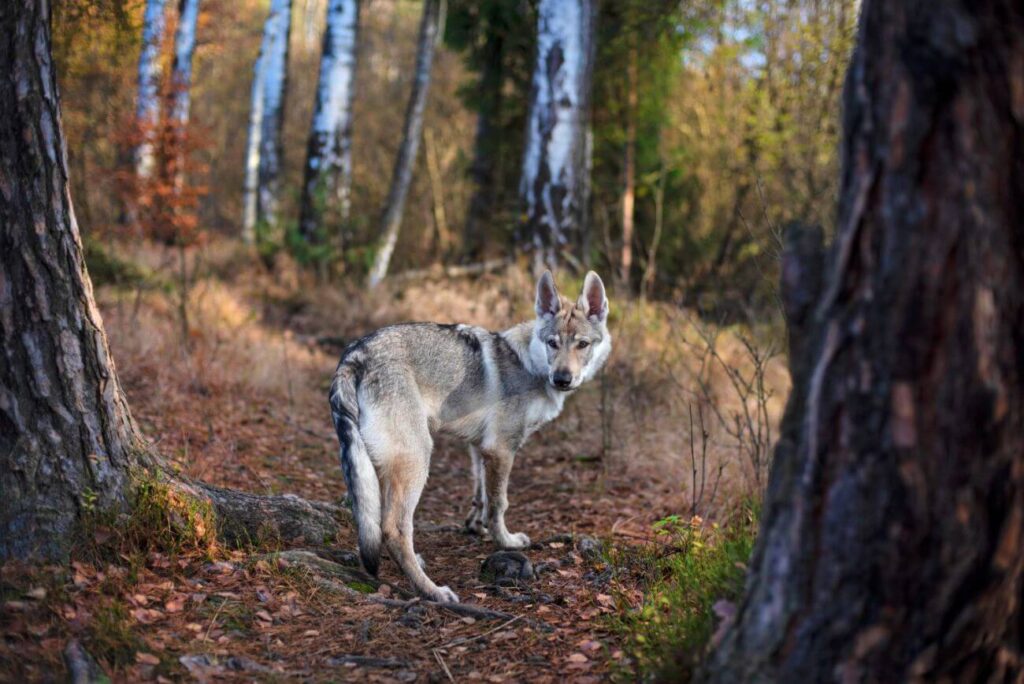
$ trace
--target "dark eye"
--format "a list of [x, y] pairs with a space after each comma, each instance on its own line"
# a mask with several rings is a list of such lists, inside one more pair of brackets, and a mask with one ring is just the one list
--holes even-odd
[[556, 349], [557, 350], [559, 346], [557, 339], [552, 338], [547, 341], [548, 346], [552, 349]]
[[584, 349], [590, 346], [590, 342], [586, 340], [580, 340], [577, 345], [579, 349]]

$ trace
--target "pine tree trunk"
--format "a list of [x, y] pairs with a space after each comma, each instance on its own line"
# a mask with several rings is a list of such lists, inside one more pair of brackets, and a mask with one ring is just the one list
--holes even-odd
[[1024, 595], [1024, 261], [1024, 13], [1016, 0], [990, 0], [974, 3], [866, 0], [846, 88], [840, 221], [825, 277], [808, 239], [794, 233], [783, 264], [783, 287], [791, 330], [794, 389], [787, 408], [746, 591], [733, 624], [705, 666], [708, 681], [1019, 681], [1024, 671], [1022, 604]]
[[[315, 108], [310, 131], [301, 205], [300, 231], [307, 241], [322, 242], [327, 236], [325, 223], [342, 231], [349, 218], [352, 167], [351, 158], [352, 119], [357, 61], [359, 21], [359, 0], [331, 0], [328, 6]], [[343, 247], [347, 241], [344, 235], [338, 234]]]
[[579, 250], [585, 238], [583, 234], [589, 191], [589, 101], [593, 54], [596, 7], [594, 0], [541, 0], [538, 11], [538, 42], [520, 188], [526, 214], [525, 238], [535, 255], [535, 267], [544, 264], [553, 268], [559, 260]]
[[473, 160], [469, 169], [469, 175], [474, 189], [469, 205], [463, 232], [463, 251], [470, 260], [479, 257], [485, 241], [483, 231], [493, 219], [495, 192], [496, 145], [493, 139], [495, 132], [495, 121], [502, 111], [505, 74], [503, 59], [504, 34], [488, 23], [482, 57], [483, 62], [479, 83], [480, 106], [474, 140]]
[[154, 164], [154, 149], [153, 140], [160, 118], [160, 101], [159, 94], [161, 77], [160, 50], [165, 27], [165, 14], [166, 0], [147, 0], [143, 21], [141, 47], [138, 66], [136, 121], [141, 139], [134, 152], [136, 174], [141, 178], [147, 178], [152, 175]]
[[405, 200], [411, 180], [420, 141], [425, 107], [430, 83], [431, 67], [438, 36], [441, 11], [441, 0], [425, 0], [418, 41], [415, 77], [406, 114], [402, 141], [394, 167], [390, 188], [381, 220], [380, 241], [367, 281], [368, 287], [376, 287], [386, 276], [399, 233]]
[[59, 558], [66, 550], [86, 492], [97, 495], [93, 505], [107, 507], [122, 505], [129, 470], [139, 465], [142, 458], [136, 431], [119, 385], [83, 261], [79, 232], [68, 193], [67, 172], [56, 80], [50, 50], [49, 5], [31, 0], [7, 0], [0, 10], [0, 117], [0, 345], [0, 560], [36, 555]]
[[248, 245], [255, 242], [256, 225], [274, 225], [277, 221], [282, 150], [280, 135], [284, 115], [292, 6], [291, 0], [271, 0], [270, 11], [265, 24], [260, 54], [255, 64], [247, 150], [243, 211], [242, 238]]
[[299, 538], [318, 544], [338, 533], [346, 512], [330, 504], [305, 501], [293, 496], [258, 496], [191, 482], [163, 472], [138, 432], [119, 384], [83, 258], [81, 242], [70, 198], [58, 92], [51, 55], [49, 5], [31, 0], [10, 0], [0, 4], [0, 169], [0, 494], [0, 560], [33, 557], [60, 559], [67, 555], [82, 515], [90, 510], [124, 509], [130, 502], [133, 479], [145, 472], [166, 478], [172, 485], [213, 505], [221, 535], [229, 541], [247, 543], [268, 535], [284, 540]]

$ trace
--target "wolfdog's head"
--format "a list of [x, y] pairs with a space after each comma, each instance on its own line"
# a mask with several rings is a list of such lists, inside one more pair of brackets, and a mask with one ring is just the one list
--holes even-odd
[[591, 270], [586, 276], [581, 294], [575, 303], [558, 294], [551, 272], [545, 272], [538, 282], [536, 296], [536, 312], [538, 317], [531, 346], [531, 356], [539, 366], [546, 363], [548, 381], [555, 388], [562, 391], [573, 390], [594, 377], [604, 364], [611, 350], [611, 337], [607, 327], [608, 303], [603, 283], [597, 274]]

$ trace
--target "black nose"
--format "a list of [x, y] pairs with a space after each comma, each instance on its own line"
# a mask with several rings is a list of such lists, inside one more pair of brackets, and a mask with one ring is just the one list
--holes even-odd
[[569, 389], [571, 386], [573, 378], [571, 372], [563, 370], [558, 370], [553, 374], [552, 381], [555, 387], [562, 390]]

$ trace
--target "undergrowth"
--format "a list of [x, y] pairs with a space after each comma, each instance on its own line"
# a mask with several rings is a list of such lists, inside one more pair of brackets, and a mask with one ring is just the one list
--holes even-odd
[[622, 679], [683, 682], [690, 680], [707, 651], [718, 622], [714, 608], [719, 601], [735, 602], [742, 593], [748, 563], [758, 528], [758, 510], [756, 505], [748, 504], [724, 526], [706, 523], [698, 517], [688, 520], [672, 515], [654, 525], [659, 543], [643, 547], [620, 548], [612, 552], [611, 562], [621, 570], [637, 575], [645, 597], [640, 607], [612, 618], [612, 628], [623, 637], [633, 670], [618, 673]]

